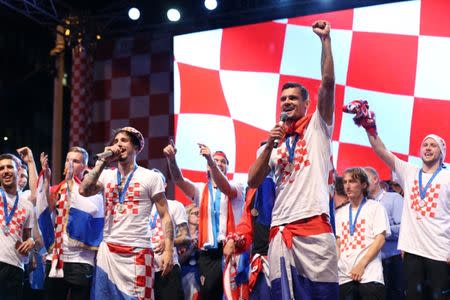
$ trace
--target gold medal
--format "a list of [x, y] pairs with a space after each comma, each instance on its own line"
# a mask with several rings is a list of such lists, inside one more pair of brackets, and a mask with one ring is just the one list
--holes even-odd
[[251, 210], [251, 214], [252, 216], [257, 217], [259, 214], [258, 210], [256, 208], [252, 208]]
[[119, 203], [118, 206], [118, 210], [121, 214], [122, 213], [125, 211], [125, 208], [123, 204], [121, 203]]

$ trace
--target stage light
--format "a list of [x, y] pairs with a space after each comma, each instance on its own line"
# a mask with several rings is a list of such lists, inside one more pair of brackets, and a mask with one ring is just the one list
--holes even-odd
[[65, 29], [64, 35], [66, 36], [70, 36], [70, 29]]
[[6, 136], [4, 136], [3, 140], [6, 141], [8, 141], [8, 137]]
[[174, 8], [167, 10], [167, 17], [171, 22], [175, 22], [179, 21], [181, 16], [179, 11], [176, 9], [172, 9]]
[[216, 9], [218, 4], [216, 0], [205, 0], [204, 3], [205, 7], [209, 10], [213, 10]]
[[134, 8], [130, 8], [128, 12], [128, 15], [130, 19], [136, 21], [134, 20], [138, 20], [140, 16], [140, 12], [137, 8], [133, 7]]
[[101, 38], [102, 38], [100, 34], [97, 34], [96, 37], [97, 40], [101, 40]]

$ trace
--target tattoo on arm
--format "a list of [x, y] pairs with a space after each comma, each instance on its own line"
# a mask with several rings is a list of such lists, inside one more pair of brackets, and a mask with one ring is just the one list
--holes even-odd
[[183, 181], [183, 177], [181, 171], [178, 166], [175, 158], [171, 158], [173, 159], [168, 159], [169, 169], [171, 175], [173, 180], [176, 182]]
[[84, 196], [90, 196], [94, 195], [99, 191], [101, 187], [97, 181], [101, 173], [105, 167], [106, 165], [105, 161], [101, 160], [98, 160], [95, 166], [85, 177], [82, 182], [80, 186], [80, 193]]
[[176, 246], [180, 246], [185, 245], [190, 243], [190, 239], [188, 227], [187, 223], [182, 223], [176, 226], [176, 237], [174, 240], [174, 245]]
[[164, 231], [165, 237], [170, 239], [171, 240], [175, 239], [174, 238], [174, 234], [173, 225], [171, 220], [170, 217], [166, 219], [164, 223]]

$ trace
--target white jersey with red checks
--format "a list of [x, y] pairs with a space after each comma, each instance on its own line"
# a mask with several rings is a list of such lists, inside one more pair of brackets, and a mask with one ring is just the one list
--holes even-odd
[[[276, 197], [272, 214], [272, 226], [276, 226], [289, 223], [302, 219], [323, 214], [329, 214], [329, 175], [333, 168], [330, 158], [332, 156], [331, 143], [331, 137], [333, 129], [333, 125], [327, 125], [320, 115], [317, 109], [313, 115], [309, 124], [305, 131], [303, 138], [298, 140], [295, 149], [294, 159], [292, 163], [289, 162], [289, 155], [285, 142], [281, 143], [271, 154], [269, 165], [274, 173], [277, 187], [276, 192]], [[293, 136], [288, 141], [292, 142]]]
[[[339, 284], [343, 284], [352, 280], [350, 273], [352, 269], [366, 254], [378, 234], [385, 232], [385, 237], [390, 236], [390, 228], [386, 210], [379, 202], [368, 199], [361, 209], [358, 217], [353, 235], [350, 234], [349, 210], [350, 204], [345, 205], [336, 211], [336, 236], [340, 239], [340, 244], [338, 266], [338, 270]], [[362, 276], [361, 283], [374, 282], [379, 282], [384, 284], [382, 263], [381, 258], [381, 251], [379, 251], [375, 258], [367, 265]], [[357, 213], [357, 209], [352, 209], [353, 224]]]
[[[155, 206], [152, 207], [150, 219], [151, 231], [152, 238], [151, 236], [152, 248], [154, 249], [157, 244], [164, 243], [165, 235], [162, 226], [161, 220]], [[175, 200], [167, 200], [169, 213], [171, 217], [174, 230], [178, 226], [185, 223], [187, 227], [187, 221], [188, 223], [186, 212], [183, 204]], [[161, 258], [162, 260], [162, 253], [154, 253], [154, 267], [155, 273], [162, 270]], [[175, 246], [173, 249], [173, 263], [179, 265], [177, 250]]]
[[151, 199], [156, 195], [164, 192], [164, 185], [160, 175], [154, 171], [138, 166], [130, 182], [126, 192], [124, 203], [120, 206], [119, 197], [119, 192], [117, 180], [117, 169], [112, 169], [104, 170], [98, 179], [103, 185], [104, 189], [105, 207], [104, 241], [110, 243], [138, 247], [151, 248], [149, 219], [151, 208], [153, 203]]
[[[441, 261], [447, 261], [450, 257], [450, 171], [446, 169], [442, 169], [436, 177], [432, 181], [427, 191], [424, 199], [421, 199], [419, 189], [419, 167], [395, 158], [395, 172], [399, 178], [399, 183], [402, 187], [404, 192], [404, 200], [400, 231], [398, 243], [398, 249], [410, 253], [431, 259]], [[432, 173], [422, 173], [422, 185], [425, 186], [432, 176]]]
[[[0, 261], [4, 263], [24, 269], [24, 261], [26, 257], [21, 255], [16, 249], [16, 245], [22, 242], [23, 229], [32, 228], [34, 223], [34, 212], [32, 204], [27, 198], [26, 194], [20, 193], [17, 208], [9, 224], [9, 233], [5, 234], [3, 228], [6, 224], [4, 208], [4, 200], [0, 194], [1, 199], [0, 204]], [[8, 214], [11, 212], [17, 195], [11, 195], [5, 192], [8, 206]]]

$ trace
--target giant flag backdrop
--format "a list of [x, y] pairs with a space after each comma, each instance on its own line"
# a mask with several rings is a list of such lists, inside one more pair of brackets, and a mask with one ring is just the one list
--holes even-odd
[[[175, 130], [178, 162], [186, 177], [196, 180], [205, 180], [206, 161], [199, 155], [197, 142], [205, 143], [215, 150], [224, 150], [230, 161], [230, 176], [245, 182], [249, 167], [254, 160], [259, 143], [267, 138], [268, 132], [278, 120], [280, 88], [286, 81], [298, 81], [309, 89], [312, 102], [310, 113], [316, 108], [317, 92], [321, 79], [320, 66], [321, 46], [319, 38], [312, 32], [311, 25], [317, 19], [330, 20], [336, 80], [336, 112], [333, 139], [334, 163], [339, 173], [349, 166], [370, 165], [378, 169], [383, 179], [390, 179], [390, 172], [371, 150], [364, 130], [355, 126], [350, 115], [343, 115], [341, 108], [343, 104], [355, 99], [367, 99], [376, 114], [379, 133], [388, 148], [402, 159], [419, 163], [419, 146], [424, 136], [431, 132], [438, 134], [450, 144], [450, 88], [447, 74], [450, 67], [450, 0], [423, 0], [401, 2], [272, 21], [258, 24], [181, 35], [174, 38], [174, 98]], [[450, 162], [450, 150], [445, 160]]]

